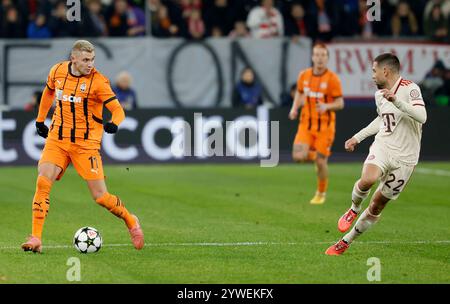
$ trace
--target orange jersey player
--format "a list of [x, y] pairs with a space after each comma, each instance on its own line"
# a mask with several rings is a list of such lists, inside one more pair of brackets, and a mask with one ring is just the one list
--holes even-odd
[[299, 108], [302, 107], [299, 122], [298, 130], [294, 141], [292, 157], [296, 162], [315, 161], [317, 169], [318, 181], [318, 185], [316, 193], [309, 203], [314, 204], [323, 204], [325, 201], [328, 182], [328, 158], [331, 154], [331, 149], [335, 135], [335, 111], [343, 109], [344, 105], [341, 84], [338, 76], [327, 68], [329, 56], [326, 46], [322, 44], [318, 44], [313, 47], [313, 52], [312, 57], [313, 67], [302, 71], [299, 75], [297, 83], [297, 91], [295, 95], [294, 102], [289, 114], [289, 118], [293, 120], [297, 118]]
[[[44, 222], [50, 206], [50, 190], [55, 181], [60, 179], [71, 162], [80, 176], [85, 179], [92, 196], [96, 202], [124, 221], [129, 231], [134, 247], [140, 250], [144, 245], [144, 236], [138, 218], [127, 210], [119, 197], [109, 194], [105, 183], [101, 156], [99, 152], [103, 130], [108, 133], [116, 133], [119, 125], [125, 118], [124, 111], [112, 90], [108, 79], [94, 68], [95, 51], [94, 47], [89, 41], [79, 40], [73, 45], [70, 60], [58, 63], [51, 68], [41, 100], [36, 125], [38, 134], [47, 139], [38, 166], [38, 175], [35, 193], [32, 204], [32, 234], [22, 246], [23, 251], [42, 252], [42, 234]], [[56, 105], [51, 124], [50, 129], [43, 123], [54, 100]], [[102, 113], [104, 105], [112, 114], [112, 119], [103, 126]]]

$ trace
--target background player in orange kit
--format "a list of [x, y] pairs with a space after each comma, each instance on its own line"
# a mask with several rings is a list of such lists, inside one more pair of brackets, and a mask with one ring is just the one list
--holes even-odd
[[294, 142], [292, 155], [295, 162], [315, 161], [318, 180], [317, 190], [315, 195], [310, 202], [312, 204], [324, 204], [326, 197], [326, 192], [328, 185], [328, 157], [330, 156], [335, 134], [335, 111], [343, 109], [344, 103], [341, 85], [338, 76], [327, 68], [329, 57], [328, 50], [324, 44], [316, 44], [313, 48], [312, 61], [314, 66], [300, 72], [297, 84], [297, 90], [292, 107], [288, 116], [292, 120], [297, 119], [299, 108], [302, 107], [298, 129]]
[[[50, 70], [42, 97], [36, 122], [37, 133], [47, 139], [38, 167], [38, 175], [32, 210], [32, 234], [22, 246], [23, 251], [42, 252], [42, 234], [44, 222], [50, 206], [50, 191], [54, 182], [62, 177], [68, 165], [72, 163], [78, 173], [86, 182], [93, 198], [98, 204], [108, 209], [111, 213], [124, 220], [130, 234], [134, 247], [140, 250], [144, 245], [144, 236], [138, 218], [126, 209], [119, 197], [109, 193], [105, 183], [101, 157], [99, 152], [103, 130], [108, 133], [116, 133], [119, 125], [125, 118], [124, 112], [112, 90], [108, 79], [94, 68], [95, 52], [94, 46], [89, 42], [82, 39], [74, 43], [71, 53], [70, 61], [64, 61], [53, 66]], [[50, 129], [43, 123], [54, 100], [56, 101], [56, 108], [54, 112]], [[112, 119], [103, 126], [102, 113], [104, 105], [112, 114]]]

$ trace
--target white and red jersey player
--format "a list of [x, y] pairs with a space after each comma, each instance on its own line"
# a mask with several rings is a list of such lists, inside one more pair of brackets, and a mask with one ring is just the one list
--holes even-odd
[[396, 101], [390, 102], [384, 97], [382, 90], [378, 90], [375, 94], [375, 98], [378, 116], [365, 128], [353, 136], [359, 142], [372, 135], [376, 134], [374, 142], [371, 147], [365, 163], [369, 163], [374, 164], [381, 168], [383, 174], [379, 189], [388, 199], [396, 199], [409, 179], [419, 158], [422, 133], [422, 124], [425, 123], [427, 116], [425, 106], [419, 86], [413, 82], [400, 77], [390, 90], [395, 96]]

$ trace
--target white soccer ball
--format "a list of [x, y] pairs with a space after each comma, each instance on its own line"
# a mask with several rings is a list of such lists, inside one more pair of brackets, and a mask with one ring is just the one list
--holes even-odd
[[93, 253], [99, 251], [102, 245], [102, 238], [100, 234], [97, 229], [90, 227], [82, 227], [75, 233], [74, 237], [73, 242], [75, 249], [81, 253]]

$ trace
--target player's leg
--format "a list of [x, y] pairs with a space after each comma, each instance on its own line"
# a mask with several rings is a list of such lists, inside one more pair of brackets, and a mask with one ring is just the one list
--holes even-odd
[[64, 149], [57, 144], [52, 142], [47, 142], [38, 166], [38, 174], [35, 192], [32, 203], [32, 232], [27, 241], [22, 244], [22, 250], [27, 251], [40, 252], [43, 228], [46, 217], [47, 217], [50, 205], [50, 193], [52, 186], [56, 179], [60, 178], [68, 164], [68, 158], [64, 151]]
[[356, 181], [352, 190], [352, 205], [351, 209], [356, 213], [360, 212], [362, 203], [367, 197], [370, 193], [372, 187], [379, 179], [382, 175], [382, 169], [377, 165], [370, 163], [368, 163], [363, 166], [362, 174], [360, 179]]
[[402, 166], [398, 166], [383, 176], [369, 206], [361, 215], [354, 227], [343, 239], [349, 244], [357, 237], [378, 221], [382, 211], [390, 200], [396, 200], [400, 194], [413, 172], [415, 166], [408, 166], [404, 165]]
[[338, 230], [345, 233], [351, 226], [356, 219], [361, 209], [362, 202], [369, 196], [371, 188], [389, 168], [389, 158], [384, 151], [375, 145], [372, 145], [370, 149], [369, 154], [364, 163], [360, 179], [356, 181], [353, 187], [351, 198], [352, 200], [352, 204], [350, 208], [338, 221]]
[[104, 179], [99, 180], [86, 180], [89, 189], [92, 197], [97, 203], [105, 208], [113, 214], [119, 218], [123, 219], [128, 228], [133, 228], [136, 224], [136, 220], [125, 207], [121, 199], [117, 196], [109, 193], [106, 186]]
[[314, 197], [310, 201], [311, 204], [324, 204], [326, 197], [326, 193], [328, 186], [328, 156], [324, 155], [318, 151], [317, 153], [317, 157], [315, 161], [317, 176], [317, 190]]
[[328, 159], [331, 154], [331, 149], [334, 139], [334, 130], [329, 129], [323, 132], [318, 133], [314, 140], [312, 144], [316, 148], [317, 152], [317, 156], [315, 161], [317, 176], [317, 188], [314, 198], [309, 202], [312, 204], [324, 204], [326, 197], [326, 193], [328, 186]]
[[389, 198], [384, 197], [381, 191], [377, 190], [373, 196], [369, 207], [364, 210], [353, 228], [340, 240], [335, 244], [329, 247], [325, 253], [328, 255], [340, 255], [344, 253], [349, 247], [354, 240], [378, 222], [380, 218], [381, 212], [390, 200]]
[[144, 236], [139, 221], [136, 216], [130, 213], [124, 205], [121, 199], [117, 196], [109, 193], [104, 178], [103, 167], [100, 154], [97, 150], [80, 148], [74, 153], [70, 155], [75, 168], [82, 178], [86, 180], [89, 189], [92, 197], [99, 205], [105, 208], [113, 214], [124, 221], [129, 230], [135, 248], [140, 249], [144, 246]]
[[299, 126], [298, 131], [294, 140], [293, 148], [292, 153], [292, 157], [295, 162], [301, 162], [314, 161], [316, 157], [316, 152], [311, 150], [311, 144], [313, 139], [311, 132], [310, 132], [300, 125]]
[[133, 243], [136, 249], [141, 249], [144, 245], [144, 235], [138, 219], [135, 215], [131, 214], [125, 207], [123, 203], [119, 197], [108, 192], [106, 186], [105, 182], [102, 178], [102, 180], [86, 180], [89, 189], [93, 198], [97, 203], [105, 208], [113, 214], [119, 218], [123, 219], [125, 223], [129, 230], [130, 235]]
[[51, 188], [56, 179], [61, 173], [63, 171], [62, 168], [53, 163], [47, 163], [43, 163], [38, 166], [38, 177], [37, 177], [35, 194], [33, 198], [33, 210], [32, 235], [41, 239], [44, 222], [49, 210], [50, 204], [50, 194]]
[[343, 237], [339, 242], [329, 248], [325, 253], [332, 255], [337, 255], [342, 254], [357, 237], [366, 231], [377, 222], [379, 221], [382, 211], [390, 200], [396, 200], [405, 187], [411, 176], [415, 166], [401, 165], [394, 162], [395, 168], [386, 172], [382, 177], [379, 185], [375, 193], [372, 198], [371, 204], [364, 211], [350, 232]]
[[343, 238], [344, 242], [345, 242], [349, 245], [359, 236], [366, 231], [379, 220], [382, 211], [390, 200], [390, 199], [384, 196], [378, 189], [373, 196], [369, 207], [364, 210], [353, 228]]

